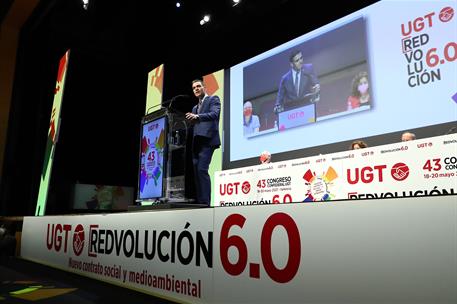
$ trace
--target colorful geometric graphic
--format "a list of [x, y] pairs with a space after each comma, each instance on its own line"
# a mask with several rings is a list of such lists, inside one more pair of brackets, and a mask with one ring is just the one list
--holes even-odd
[[44, 215], [46, 204], [49, 185], [51, 169], [52, 169], [53, 155], [57, 138], [56, 138], [59, 127], [59, 122], [60, 114], [65, 82], [65, 78], [67, 70], [70, 50], [68, 50], [60, 59], [56, 84], [54, 91], [54, 97], [49, 128], [44, 157], [37, 203], [35, 215]]
[[208, 95], [214, 95], [218, 91], [219, 87], [218, 81], [215, 74], [217, 73], [212, 73], [214, 74], [205, 75], [203, 78], [203, 80], [205, 84]]
[[306, 197], [303, 202], [327, 201], [332, 199], [334, 196], [330, 190], [333, 186], [333, 182], [338, 176], [338, 175], [331, 165], [323, 175], [317, 175], [309, 169], [306, 172], [303, 176], [303, 178], [308, 189], [307, 190]]
[[162, 102], [163, 83], [164, 77], [164, 64], [160, 65], [148, 73], [147, 93], [146, 98], [146, 107], [145, 112], [146, 114], [151, 113], [159, 109]]

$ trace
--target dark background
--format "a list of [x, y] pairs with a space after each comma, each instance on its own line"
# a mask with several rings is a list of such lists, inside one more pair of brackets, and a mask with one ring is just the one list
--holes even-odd
[[[80, 0], [42, 0], [21, 31], [12, 100], [0, 193], [2, 215], [34, 215], [59, 61], [67, 49], [71, 50], [62, 106], [61, 125], [56, 151], [46, 214], [61, 214], [71, 212], [70, 197], [73, 184], [77, 182], [83, 183], [137, 187], [137, 179], [140, 123], [145, 109], [147, 73], [164, 62], [164, 100], [183, 94], [192, 95], [190, 82], [194, 79], [221, 69], [225, 69], [375, 2], [363, 1], [314, 2], [312, 9], [308, 1], [290, 0], [244, 0], [234, 8], [229, 0], [182, 1], [182, 8], [176, 9], [174, 1], [109, 0], [91, 0], [87, 11], [83, 9]], [[213, 16], [210, 23], [200, 27], [199, 21], [206, 12]], [[5, 1], [0, 6], [0, 22], [4, 16], [11, 1]], [[181, 107], [190, 109], [197, 100], [187, 99]]]

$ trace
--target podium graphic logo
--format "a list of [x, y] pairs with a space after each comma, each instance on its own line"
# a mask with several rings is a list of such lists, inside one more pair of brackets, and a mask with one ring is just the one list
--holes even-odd
[[303, 202], [327, 201], [332, 199], [334, 196], [330, 190], [333, 186], [333, 182], [338, 176], [338, 175], [331, 165], [323, 175], [317, 175], [309, 169], [306, 172], [303, 177], [303, 178], [308, 189], [307, 190], [306, 197]]
[[250, 191], [251, 187], [249, 182], [248, 181], [244, 181], [246, 182], [243, 182], [242, 187], [242, 191], [244, 194], [248, 194]]
[[84, 247], [85, 237], [84, 229], [82, 225], [80, 224], [78, 224], [75, 229], [74, 231], [73, 238], [73, 250], [76, 256], [80, 256]]
[[394, 179], [398, 181], [402, 181], [406, 179], [409, 175], [409, 168], [406, 164], [402, 163], [397, 163], [392, 167], [391, 172], [391, 174]]

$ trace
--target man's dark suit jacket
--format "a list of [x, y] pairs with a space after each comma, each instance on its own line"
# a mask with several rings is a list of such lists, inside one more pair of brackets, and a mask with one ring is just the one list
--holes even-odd
[[307, 104], [311, 102], [311, 95], [307, 98], [303, 97], [307, 94], [312, 92], [312, 87], [320, 82], [318, 80], [314, 72], [312, 64], [304, 64], [301, 69], [300, 82], [300, 86], [298, 96], [294, 83], [293, 74], [291, 70], [282, 77], [279, 87], [276, 101], [275, 106], [281, 105], [287, 108], [288, 104], [297, 103]]
[[219, 133], [219, 118], [221, 105], [220, 100], [218, 96], [207, 96], [203, 99], [200, 111], [198, 111], [198, 105], [194, 106], [191, 112], [199, 115], [199, 121], [194, 125], [193, 136], [201, 136], [205, 137], [210, 138], [209, 145], [216, 147], [219, 147], [221, 143]]

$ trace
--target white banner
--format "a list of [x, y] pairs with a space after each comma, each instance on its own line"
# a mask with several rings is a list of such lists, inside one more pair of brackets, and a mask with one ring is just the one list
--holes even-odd
[[216, 303], [455, 303], [457, 299], [455, 288], [457, 284], [456, 238], [457, 226], [457, 195], [456, 196], [427, 197], [306, 204], [286, 204], [255, 207], [215, 208], [214, 287], [214, 298]]
[[401, 197], [409, 197], [456, 193], [455, 187], [457, 182], [457, 134], [442, 136], [407, 142], [403, 142], [375, 147], [336, 153], [261, 165], [216, 172], [215, 177], [215, 206], [232, 206], [297, 202], [308, 202], [353, 199]]
[[21, 254], [24, 258], [114, 284], [162, 297], [185, 302], [211, 303], [213, 284], [212, 275], [213, 209], [200, 209], [198, 210], [180, 210], [140, 213], [73, 216], [25, 217], [23, 226]]
[[405, 298], [410, 303], [456, 303], [455, 287], [457, 283], [457, 195], [408, 198], [302, 204], [291, 204], [186, 210], [165, 210], [150, 212], [99, 215], [28, 217], [24, 219], [21, 250], [23, 258], [89, 277], [183, 303], [404, 303]]

